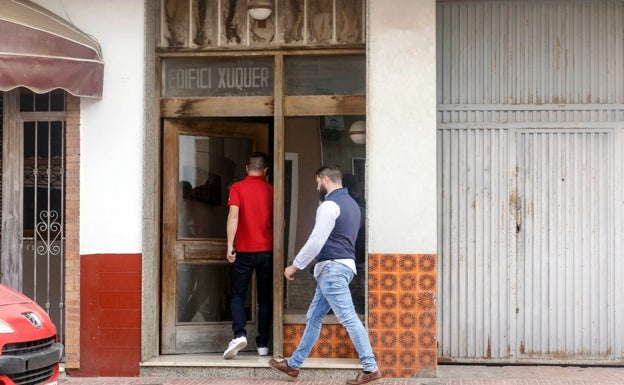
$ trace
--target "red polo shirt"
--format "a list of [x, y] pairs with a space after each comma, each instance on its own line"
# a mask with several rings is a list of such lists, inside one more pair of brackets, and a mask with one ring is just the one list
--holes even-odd
[[243, 180], [235, 183], [230, 187], [228, 202], [228, 206], [233, 205], [239, 207], [239, 212], [238, 225], [235, 237], [235, 246], [238, 252], [252, 252], [273, 251], [273, 187], [263, 176], [246, 176]]

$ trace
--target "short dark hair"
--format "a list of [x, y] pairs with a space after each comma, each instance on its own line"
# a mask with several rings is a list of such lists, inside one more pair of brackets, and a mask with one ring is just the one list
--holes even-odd
[[253, 152], [249, 157], [248, 165], [250, 169], [256, 171], [261, 171], [269, 167], [269, 158], [267, 154], [263, 152]]
[[323, 165], [316, 171], [316, 175], [320, 178], [327, 176], [332, 182], [337, 183], [342, 183], [342, 171], [338, 165]]

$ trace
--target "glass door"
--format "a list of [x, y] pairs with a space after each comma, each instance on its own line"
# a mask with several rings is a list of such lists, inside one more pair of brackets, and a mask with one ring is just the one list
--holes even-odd
[[[229, 185], [246, 177], [245, 166], [252, 151], [268, 151], [269, 124], [228, 121], [165, 119], [164, 126], [163, 203], [163, 258], [162, 291], [163, 295], [162, 330], [162, 354], [213, 352], [222, 352], [232, 337], [230, 308], [229, 303], [231, 265], [226, 259], [226, 223], [228, 211], [227, 204]], [[255, 338], [255, 298], [255, 284], [251, 284], [247, 305], [249, 338]]]

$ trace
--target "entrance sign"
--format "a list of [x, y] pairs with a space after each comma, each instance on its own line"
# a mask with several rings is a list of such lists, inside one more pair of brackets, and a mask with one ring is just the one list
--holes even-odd
[[164, 58], [162, 64], [162, 97], [217, 97], [240, 96], [272, 96], [274, 80], [273, 58], [244, 58]]

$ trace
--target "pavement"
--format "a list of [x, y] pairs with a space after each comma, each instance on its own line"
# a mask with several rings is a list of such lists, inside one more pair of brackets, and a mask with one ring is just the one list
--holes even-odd
[[[617, 385], [624, 385], [624, 367], [551, 366], [491, 366], [469, 365], [438, 365], [437, 378], [384, 379], [378, 384], [389, 385], [592, 385], [596, 384]], [[210, 385], [214, 384], [225, 385], [256, 385], [293, 384], [280, 378], [277, 372], [274, 378], [219, 378], [185, 377], [113, 377], [79, 378], [62, 374], [57, 385]], [[302, 385], [344, 385], [345, 381], [353, 378], [338, 379], [334, 378], [302, 378], [295, 384]]]

